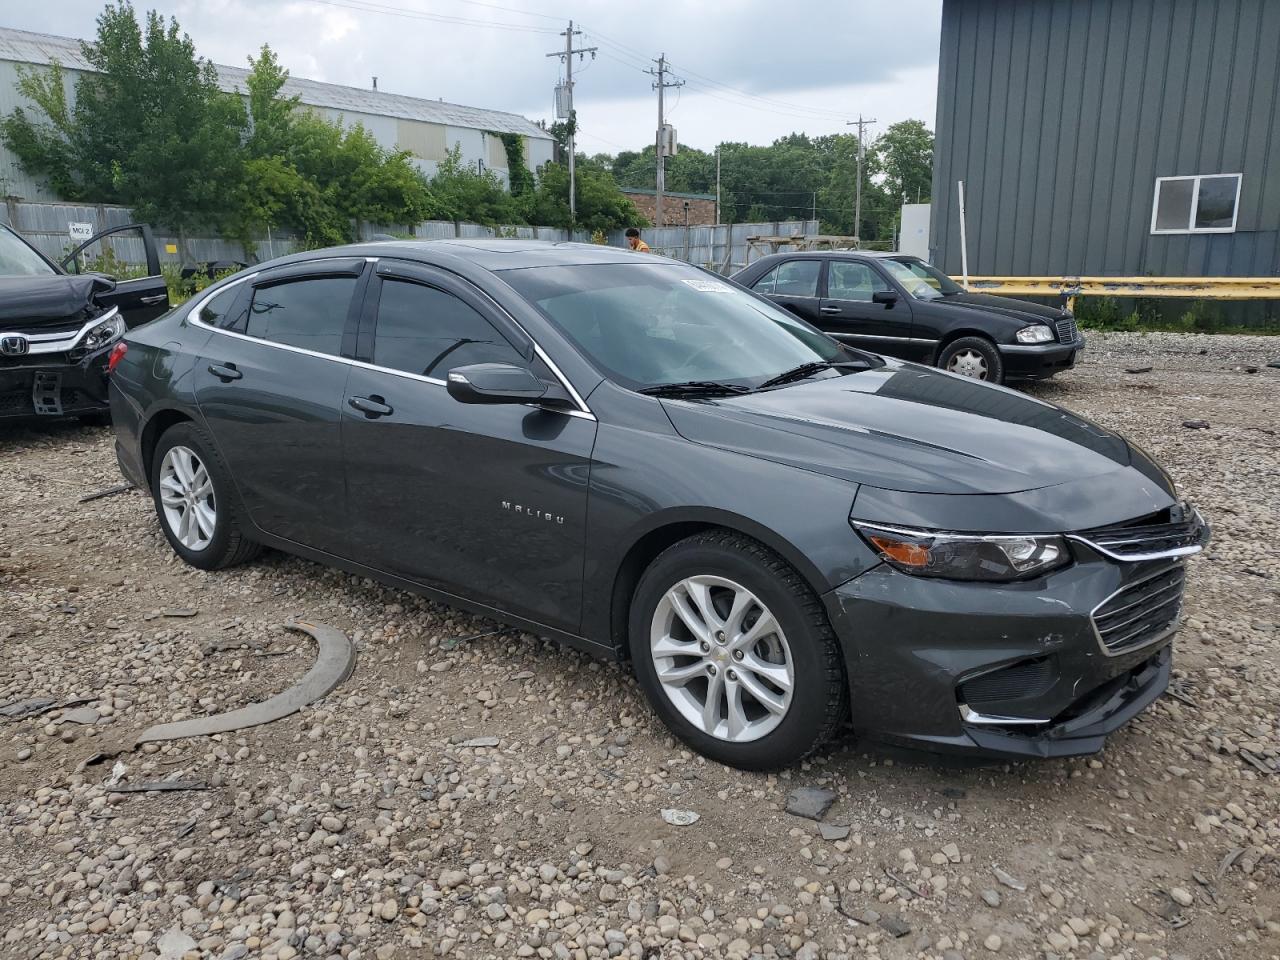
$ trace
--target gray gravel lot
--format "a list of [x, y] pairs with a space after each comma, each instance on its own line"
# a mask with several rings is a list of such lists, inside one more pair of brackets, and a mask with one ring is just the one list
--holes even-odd
[[[628, 671], [447, 608], [300, 560], [270, 553], [247, 567], [210, 575], [179, 564], [160, 534], [148, 499], [137, 491], [79, 505], [79, 496], [119, 482], [107, 430], [70, 426], [0, 431], [0, 705], [44, 696], [62, 707], [0, 726], [0, 957], [418, 958], [600, 957], [1161, 958], [1280, 958], [1280, 771], [1280, 691], [1280, 368], [1280, 338], [1094, 335], [1082, 367], [1029, 392], [1122, 431], [1162, 462], [1215, 526], [1213, 547], [1191, 565], [1186, 624], [1178, 642], [1176, 687], [1093, 758], [961, 769], [883, 753], [849, 738], [813, 761], [777, 776], [746, 774], [711, 765], [676, 745], [650, 714]], [[104, 745], [156, 723], [213, 713], [266, 698], [304, 674], [315, 655], [310, 639], [280, 627], [292, 615], [345, 629], [360, 648], [354, 675], [320, 703], [275, 724], [215, 737], [147, 745], [115, 762], [83, 766]], [[836, 797], [822, 824], [784, 812], [793, 789], [829, 788]], [[124, 793], [114, 789], [165, 780], [203, 783], [205, 790]], [[695, 811], [692, 825], [669, 825], [662, 809]]]

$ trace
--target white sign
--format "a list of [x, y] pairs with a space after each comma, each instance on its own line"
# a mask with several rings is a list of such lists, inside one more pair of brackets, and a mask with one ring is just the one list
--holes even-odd
[[69, 222], [68, 227], [69, 236], [72, 241], [79, 242], [86, 241], [92, 237], [94, 233], [93, 223], [84, 222]]

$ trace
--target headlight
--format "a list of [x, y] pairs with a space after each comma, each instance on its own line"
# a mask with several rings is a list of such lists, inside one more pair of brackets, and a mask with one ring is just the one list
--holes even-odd
[[1048, 326], [1041, 324], [1035, 324], [1018, 329], [1015, 335], [1018, 342], [1025, 344], [1032, 344], [1048, 342], [1055, 339], [1055, 334]]
[[119, 316], [118, 307], [112, 307], [98, 319], [97, 323], [85, 334], [79, 345], [85, 352], [92, 352], [113, 342], [122, 336], [126, 328], [123, 318]]
[[917, 576], [970, 581], [1012, 581], [1030, 578], [1067, 564], [1070, 559], [1065, 539], [1054, 535], [983, 535], [946, 533], [897, 527], [888, 527], [851, 520], [853, 527], [882, 559], [900, 571]]

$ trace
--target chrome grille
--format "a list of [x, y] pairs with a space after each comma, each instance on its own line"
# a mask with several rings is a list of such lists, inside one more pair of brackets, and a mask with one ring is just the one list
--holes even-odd
[[1185, 570], [1179, 564], [1130, 584], [1113, 594], [1093, 611], [1092, 620], [1099, 639], [1108, 654], [1117, 654], [1136, 649], [1165, 635], [1176, 626], [1180, 612], [1185, 582]]
[[1093, 529], [1069, 535], [1073, 539], [1082, 541], [1097, 550], [1118, 559], [1125, 560], [1189, 555], [1202, 549], [1208, 538], [1208, 529], [1198, 511], [1188, 505], [1180, 504], [1175, 518], [1167, 511], [1123, 524]]
[[1074, 343], [1077, 339], [1077, 325], [1074, 318], [1068, 318], [1057, 321], [1056, 326], [1057, 339], [1061, 343]]

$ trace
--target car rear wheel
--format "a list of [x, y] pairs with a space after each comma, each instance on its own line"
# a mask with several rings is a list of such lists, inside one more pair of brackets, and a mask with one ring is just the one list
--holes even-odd
[[152, 493], [161, 527], [174, 550], [189, 564], [207, 571], [246, 562], [259, 552], [260, 546], [244, 537], [230, 494], [230, 478], [207, 434], [193, 422], [174, 425], [161, 436], [152, 459]]
[[965, 337], [948, 344], [940, 356], [937, 365], [944, 370], [971, 378], [999, 384], [1003, 381], [1003, 366], [1001, 358], [993, 343], [981, 337]]
[[653, 708], [671, 731], [692, 748], [714, 760], [743, 769], [771, 769], [788, 765], [816, 750], [831, 737], [847, 714], [847, 691], [838, 644], [819, 599], [791, 566], [761, 543], [727, 530], [697, 534], [665, 550], [645, 572], [637, 587], [630, 614], [630, 650], [638, 678]]

